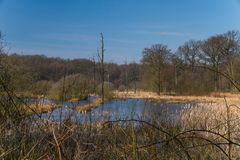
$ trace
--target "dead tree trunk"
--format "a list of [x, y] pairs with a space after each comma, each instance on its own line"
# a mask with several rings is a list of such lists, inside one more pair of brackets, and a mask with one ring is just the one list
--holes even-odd
[[104, 71], [105, 73], [104, 64], [104, 50], [105, 52], [104, 45], [104, 38], [102, 32], [100, 35], [101, 46], [100, 47], [100, 51], [98, 51], [98, 55], [100, 63], [101, 68], [100, 66], [101, 85], [101, 90], [102, 102], [104, 102]]

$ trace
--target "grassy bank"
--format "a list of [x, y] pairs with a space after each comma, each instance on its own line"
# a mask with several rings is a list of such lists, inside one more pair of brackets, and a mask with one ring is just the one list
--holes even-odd
[[117, 98], [121, 99], [132, 98], [136, 98], [149, 100], [156, 101], [166, 101], [174, 103], [183, 103], [190, 102], [209, 103], [213, 103], [224, 104], [225, 102], [224, 97], [226, 97], [227, 98], [229, 102], [236, 104], [240, 104], [240, 94], [228, 93], [212, 93], [208, 95], [202, 96], [187, 96], [169, 95], [163, 94], [159, 95], [153, 92], [139, 91], [138, 90], [135, 94], [133, 91], [125, 92], [115, 91], [114, 93], [114, 97]]

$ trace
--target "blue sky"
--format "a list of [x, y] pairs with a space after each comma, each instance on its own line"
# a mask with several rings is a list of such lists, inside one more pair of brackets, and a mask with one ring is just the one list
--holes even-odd
[[99, 46], [99, 33], [103, 32], [105, 39], [106, 57], [107, 61], [119, 63], [130, 62], [134, 60], [138, 62], [141, 58], [143, 48], [149, 47], [153, 44], [160, 43], [168, 45], [174, 52], [178, 46], [191, 39], [203, 39], [213, 35], [223, 33], [229, 30], [240, 30], [240, 0], [0, 0], [0, 31], [5, 35], [5, 39], [8, 44], [8, 53], [31, 54], [43, 54], [50, 57], [75, 58], [90, 58], [96, 54], [97, 47]]

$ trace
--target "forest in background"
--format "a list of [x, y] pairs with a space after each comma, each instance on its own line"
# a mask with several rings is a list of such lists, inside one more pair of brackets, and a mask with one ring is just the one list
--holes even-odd
[[[233, 84], [229, 82], [228, 78], [231, 77], [237, 86], [240, 81], [240, 35], [238, 31], [228, 31], [227, 33], [212, 36], [204, 40], [190, 40], [179, 47], [175, 53], [170, 50], [167, 45], [161, 44], [155, 44], [147, 48], [143, 48], [141, 63], [132, 62], [123, 64], [109, 63], [104, 62], [104, 80], [108, 87], [115, 90], [125, 91], [130, 90], [138, 90], [153, 91], [159, 94], [162, 93], [180, 95], [203, 95], [212, 92], [233, 92], [237, 90]], [[73, 59], [73, 60], [57, 58], [49, 58], [43, 55], [30, 55], [8, 54], [4, 54], [4, 49], [2, 46], [1, 53], [1, 64], [5, 65], [11, 78], [11, 85], [17, 93], [27, 93], [37, 95], [48, 95], [53, 99], [60, 99], [58, 92], [62, 85], [63, 81], [67, 84], [68, 90], [65, 99], [76, 98], [82, 99], [90, 93], [96, 93], [99, 89], [101, 82], [101, 64], [98, 57], [87, 59]], [[4, 43], [2, 38], [2, 44]]]
[[[87, 116], [95, 118], [89, 103], [86, 112], [77, 112], [78, 102], [93, 93], [100, 95], [102, 99], [97, 99], [95, 107], [103, 104], [103, 109], [106, 100], [112, 96], [110, 91], [117, 90], [123, 91], [136, 90], [154, 91], [159, 94], [188, 95], [206, 95], [212, 92], [240, 92], [240, 35], [238, 31], [230, 31], [223, 34], [212, 36], [205, 40], [197, 41], [191, 40], [185, 43], [174, 53], [165, 44], [156, 44], [143, 49], [140, 63], [117, 64], [104, 62], [104, 43], [102, 35], [101, 42], [101, 49], [98, 53], [98, 59], [79, 59], [69, 60], [58, 58], [51, 58], [41, 55], [22, 55], [5, 53], [5, 43], [1, 38], [0, 51], [0, 147], [0, 159], [92, 159], [213, 159], [239, 159], [240, 134], [239, 111], [238, 103], [228, 102], [224, 96], [224, 104], [210, 103], [183, 104], [184, 108], [179, 111], [176, 117], [169, 117], [167, 103], [157, 103], [146, 100], [143, 104], [152, 103], [161, 110], [157, 112], [153, 111], [148, 115], [151, 119], [144, 119], [143, 115], [135, 119], [131, 117], [117, 117], [113, 119], [90, 121], [82, 121], [81, 117]], [[70, 109], [74, 112], [65, 118], [61, 117], [65, 101], [73, 105]], [[39, 105], [45, 98], [56, 100], [62, 105]], [[59, 121], [50, 118], [55, 109], [60, 109]], [[29, 104], [25, 101], [37, 95], [39, 101], [34, 104]], [[42, 117], [42, 113], [49, 113], [48, 118]], [[70, 100], [73, 98], [77, 99], [77, 104]], [[47, 106], [47, 110], [41, 110], [42, 106]], [[133, 105], [127, 101], [129, 108]]]

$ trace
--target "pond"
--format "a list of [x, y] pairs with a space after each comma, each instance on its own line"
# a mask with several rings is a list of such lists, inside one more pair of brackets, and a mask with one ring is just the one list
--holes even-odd
[[66, 102], [52, 101], [47, 99], [43, 99], [42, 102], [47, 104], [52, 103], [56, 103], [60, 104], [60, 108], [54, 109], [52, 112], [40, 114], [41, 118], [46, 118], [51, 119], [56, 122], [66, 119], [70, 118], [70, 119], [82, 122], [87, 122], [103, 120], [109, 120], [128, 119], [132, 119], [151, 120], [155, 114], [156, 116], [162, 118], [174, 121], [177, 117], [181, 110], [187, 107], [192, 107], [196, 105], [195, 103], [187, 103], [183, 104], [173, 103], [169, 103], [165, 101], [157, 102], [149, 101], [142, 99], [127, 99], [123, 100], [121, 99], [117, 99], [106, 102], [98, 107], [92, 109], [84, 114], [79, 113], [75, 111], [75, 108], [87, 104], [91, 103], [96, 97], [90, 97], [89, 99], [75, 103]]

